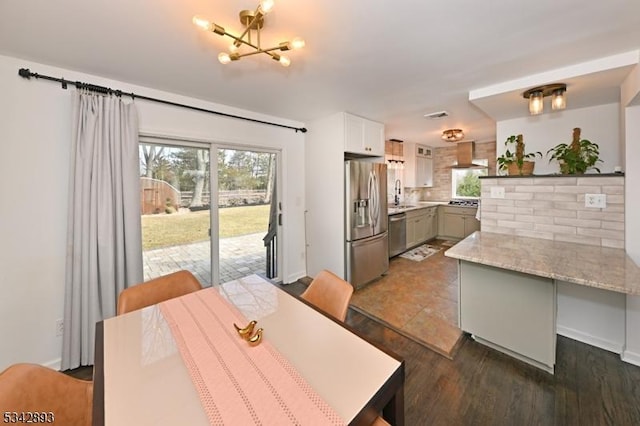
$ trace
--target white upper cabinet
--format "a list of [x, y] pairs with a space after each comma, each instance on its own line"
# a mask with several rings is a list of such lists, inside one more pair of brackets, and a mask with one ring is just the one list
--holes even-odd
[[345, 143], [344, 148], [345, 152], [370, 156], [384, 156], [384, 124], [376, 122], [346, 113], [344, 113], [345, 135]]
[[413, 143], [405, 141], [403, 153], [405, 164], [404, 176], [405, 178], [404, 186], [413, 188], [422, 187], [433, 187], [433, 149], [428, 146]]

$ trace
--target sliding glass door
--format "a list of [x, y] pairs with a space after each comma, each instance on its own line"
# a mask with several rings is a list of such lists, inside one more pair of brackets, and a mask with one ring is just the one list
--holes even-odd
[[183, 268], [191, 271], [205, 286], [230, 281], [247, 275], [258, 274], [271, 279], [279, 279], [279, 253], [278, 236], [281, 206], [278, 200], [278, 152], [251, 148], [241, 148], [148, 137], [140, 137], [140, 189], [144, 274], [145, 281]]
[[145, 280], [183, 269], [190, 270], [206, 287], [212, 283], [210, 228], [211, 221], [210, 160], [210, 148], [169, 144], [141, 143], [139, 148], [140, 156], [141, 215], [144, 271]]
[[278, 277], [278, 250], [277, 239], [279, 207], [277, 192], [277, 153], [253, 149], [241, 149], [229, 147], [218, 147], [217, 152], [217, 174], [218, 226], [217, 230], [218, 256], [218, 272], [219, 282], [225, 282], [255, 273], [273, 279]]

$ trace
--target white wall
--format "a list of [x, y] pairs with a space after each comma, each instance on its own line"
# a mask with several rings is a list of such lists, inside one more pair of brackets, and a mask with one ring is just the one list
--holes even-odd
[[[71, 129], [71, 90], [62, 90], [59, 84], [44, 81], [26, 80], [18, 76], [18, 69], [25, 67], [38, 73], [99, 84], [115, 88], [234, 114], [301, 127], [302, 123], [267, 116], [63, 69], [55, 68], [0, 55], [0, 137], [2, 165], [0, 169], [0, 332], [0, 370], [15, 362], [33, 362], [58, 367], [61, 348], [61, 338], [55, 336], [55, 321], [63, 317], [69, 153]], [[137, 100], [141, 132], [276, 149], [282, 150], [283, 168], [283, 270], [281, 275], [285, 283], [306, 275], [304, 260], [304, 135], [294, 131]]]
[[550, 112], [535, 116], [529, 116], [497, 122], [496, 149], [496, 156], [502, 155], [505, 150], [504, 141], [511, 135], [522, 134], [525, 144], [525, 153], [540, 151], [543, 155], [542, 159], [536, 158], [536, 162], [534, 174], [546, 174], [559, 173], [559, 168], [556, 162], [549, 163], [547, 151], [560, 143], [570, 143], [572, 139], [572, 132], [575, 127], [581, 128], [581, 138], [598, 144], [600, 149], [600, 158], [604, 161], [598, 167], [602, 173], [612, 173], [615, 166], [623, 164], [620, 129], [620, 105], [615, 103], [579, 109]]
[[619, 293], [566, 282], [558, 281], [557, 294], [557, 333], [564, 336], [619, 354], [623, 352], [625, 345], [625, 305], [626, 295]]
[[322, 270], [327, 269], [341, 277], [345, 278], [345, 261], [344, 256], [345, 246], [344, 213], [344, 117], [341, 113], [310, 122], [308, 126], [309, 132], [307, 137], [305, 153], [306, 157], [306, 223], [307, 249], [307, 274], [312, 277]]
[[[622, 87], [621, 93], [622, 105], [624, 109], [625, 133], [625, 154], [627, 167], [625, 176], [626, 218], [626, 251], [633, 261], [640, 266], [640, 221], [638, 221], [638, 211], [640, 211], [640, 161], [640, 67], [636, 66], [625, 81]], [[627, 296], [626, 313], [627, 334], [626, 349], [622, 356], [624, 360], [640, 365], [640, 309], [640, 296]]]

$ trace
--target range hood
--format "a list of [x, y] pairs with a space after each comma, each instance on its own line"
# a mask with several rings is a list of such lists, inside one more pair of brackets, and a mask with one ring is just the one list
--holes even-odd
[[457, 164], [450, 167], [453, 168], [482, 168], [486, 170], [487, 166], [480, 164], [473, 163], [474, 151], [474, 145], [475, 145], [473, 141], [467, 141], [463, 142], [457, 142]]

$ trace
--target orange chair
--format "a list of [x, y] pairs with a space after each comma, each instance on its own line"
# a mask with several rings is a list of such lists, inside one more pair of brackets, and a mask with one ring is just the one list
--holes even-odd
[[[77, 379], [60, 372], [35, 364], [20, 363], [10, 366], [0, 374], [0, 411], [10, 418], [6, 419], [10, 423], [14, 422], [12, 418], [13, 412], [18, 416], [24, 414], [22, 420], [15, 418], [15, 423], [21, 423], [32, 422], [46, 424], [50, 423], [73, 426], [87, 426], [92, 424], [92, 412], [93, 382]], [[39, 417], [28, 418], [35, 415]]]
[[389, 426], [391, 425], [387, 422], [381, 417], [377, 417], [371, 425], [372, 426]]
[[339, 320], [344, 321], [347, 313], [349, 302], [354, 290], [351, 284], [332, 273], [324, 269], [315, 277], [307, 289], [301, 294], [301, 298], [309, 302], [321, 310]]
[[202, 289], [202, 285], [192, 273], [186, 270], [182, 270], [177, 272], [162, 276], [130, 287], [122, 291], [119, 296], [117, 306], [117, 315], [119, 315], [149, 306]]

